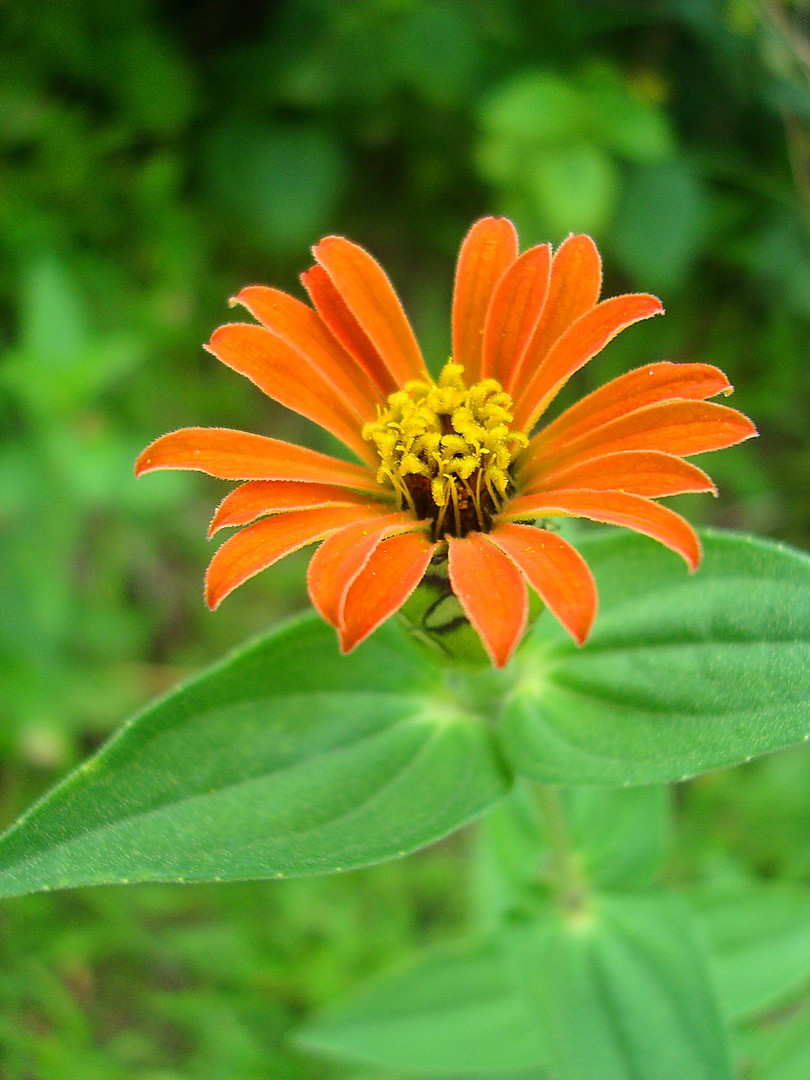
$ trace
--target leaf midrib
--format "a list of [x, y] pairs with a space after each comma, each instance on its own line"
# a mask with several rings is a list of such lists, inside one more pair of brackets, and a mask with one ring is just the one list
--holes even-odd
[[[15, 872], [18, 868], [56, 852], [67, 849], [79, 839], [84, 840], [114, 831], [124, 825], [158, 816], [175, 806], [182, 806], [207, 799], [224, 791], [230, 791], [267, 781], [268, 777], [285, 774], [304, 764], [309, 764], [331, 753], [344, 750], [349, 745], [358, 746], [383, 736], [392, 729], [388, 728], [383, 731], [378, 730], [364, 735], [351, 744], [345, 742], [321, 752], [303, 762], [299, 760], [258, 776], [224, 785], [215, 792], [202, 792], [172, 800], [167, 799], [152, 807], [91, 828], [56, 843], [49, 844], [32, 855], [0, 867], [0, 879]], [[430, 749], [440, 736], [442, 725], [437, 723], [426, 739], [421, 742], [404, 765], [388, 777], [384, 783], [346, 812], [330, 818], [311, 829], [289, 832], [284, 835], [301, 838], [349, 818], [377, 799], [404, 774], [413, 768], [418, 759]], [[429, 713], [424, 712], [410, 715], [397, 722], [397, 726], [426, 723], [430, 720]], [[2, 839], [3, 843], [11, 839], [22, 821]]]

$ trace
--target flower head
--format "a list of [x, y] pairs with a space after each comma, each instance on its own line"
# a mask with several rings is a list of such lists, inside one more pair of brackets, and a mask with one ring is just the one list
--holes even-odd
[[709, 476], [684, 458], [739, 442], [757, 433], [745, 415], [708, 399], [733, 389], [719, 369], [702, 363], [653, 363], [616, 378], [538, 428], [538, 422], [567, 380], [625, 327], [663, 311], [655, 296], [635, 293], [599, 301], [602, 262], [591, 238], [571, 235], [553, 254], [546, 243], [519, 254], [514, 226], [504, 218], [485, 218], [474, 224], [460, 248], [452, 313], [452, 356], [435, 380], [430, 376], [404, 311], [384, 271], [366, 251], [342, 237], [327, 237], [314, 248], [315, 265], [301, 276], [312, 306], [270, 287], [248, 286], [236, 298], [259, 322], [228, 324], [215, 330], [207, 349], [277, 401], [320, 425], [343, 442], [359, 461], [352, 463], [269, 437], [224, 429], [189, 428], [167, 434], [142, 451], [135, 472], [166, 468], [196, 469], [224, 479], [244, 481], [218, 507], [209, 530], [241, 526], [215, 553], [206, 576], [206, 599], [212, 608], [246, 579], [302, 546], [321, 542], [309, 565], [308, 586], [313, 605], [337, 629], [343, 651], [349, 651], [407, 602], [424, 578], [455, 604], [497, 666], [507, 663], [527, 624], [529, 585], [579, 644], [585, 640], [596, 614], [597, 592], [587, 564], [569, 542], [532, 522], [563, 516], [590, 518], [647, 534], [679, 553], [693, 571], [701, 560], [698, 537], [685, 519], [653, 500], [678, 493], [715, 490]]

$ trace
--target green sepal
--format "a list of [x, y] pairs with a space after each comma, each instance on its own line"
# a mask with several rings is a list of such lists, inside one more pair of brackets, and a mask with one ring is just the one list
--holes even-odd
[[[440, 547], [432, 558], [424, 577], [400, 611], [399, 615], [411, 638], [432, 660], [463, 668], [490, 667], [492, 662], [477, 633], [468, 621], [460, 603], [450, 587], [446, 547]], [[543, 609], [543, 604], [533, 591], [529, 589], [529, 604], [528, 627], [532, 626]]]

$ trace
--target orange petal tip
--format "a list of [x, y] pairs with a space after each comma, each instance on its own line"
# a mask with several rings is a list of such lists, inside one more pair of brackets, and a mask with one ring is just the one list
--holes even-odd
[[318, 261], [318, 255], [326, 250], [335, 246], [335, 244], [344, 244], [351, 243], [343, 237], [336, 235], [329, 235], [324, 237], [316, 244], [311, 247], [312, 254]]
[[690, 574], [694, 574], [698, 569], [703, 556], [702, 546], [695, 533], [696, 544], [693, 550], [685, 550], [681, 552], [687, 563], [688, 569]]
[[229, 327], [235, 324], [226, 323], [216, 328], [212, 333], [207, 343], [203, 344], [204, 349], [216, 356], [215, 350], [219, 341], [227, 332]]
[[651, 301], [650, 308], [650, 317], [657, 315], [665, 315], [666, 313], [663, 303], [659, 298], [651, 294], [640, 294]]
[[151, 464], [151, 454], [152, 444], [151, 444], [140, 453], [134, 465], [134, 474], [137, 479], [144, 473], [148, 471], [153, 467]]
[[246, 294], [248, 294], [258, 286], [245, 286], [238, 291], [238, 293], [228, 299], [228, 306], [232, 308], [241, 305], [247, 306], [245, 299]]
[[204, 596], [206, 605], [211, 612], [216, 611], [224, 600], [236, 587], [235, 585], [230, 586], [224, 585], [222, 581], [215, 583], [209, 575], [206, 575], [204, 590]]
[[608, 299], [615, 300], [625, 300], [638, 303], [643, 312], [639, 311], [639, 318], [643, 319], [666, 314], [665, 308], [662, 302], [657, 296], [647, 293], [627, 293]]

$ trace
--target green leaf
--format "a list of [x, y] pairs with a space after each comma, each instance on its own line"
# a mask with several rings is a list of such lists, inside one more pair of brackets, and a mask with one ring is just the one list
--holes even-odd
[[405, 84], [413, 87], [429, 104], [448, 108], [466, 95], [475, 93], [476, 78], [482, 58], [471, 13], [442, 0], [428, 0], [405, 12], [401, 23], [393, 29], [391, 37], [391, 63]]
[[[585, 887], [635, 889], [652, 884], [662, 869], [669, 843], [669, 789], [663, 786], [640, 786], [624, 789], [605, 787], [576, 787], [559, 789], [559, 811], [564, 814], [570, 857]], [[486, 815], [478, 830], [477, 886], [484, 920], [503, 919], [512, 909], [530, 911], [536, 908], [539, 889], [547, 868], [554, 877], [539, 799], [542, 795], [529, 783], [518, 783], [508, 797]]]
[[510, 939], [514, 977], [525, 993], [548, 1046], [551, 1074], [557, 1080], [581, 1080], [588, 1076], [604, 1080], [732, 1080], [727, 1048], [706, 974], [704, 958], [695, 941], [689, 918], [672, 896], [596, 896], [576, 911], [556, 912], [544, 920], [514, 929]]
[[190, 120], [197, 105], [197, 89], [194, 71], [186, 61], [184, 52], [174, 46], [172, 36], [135, 28], [122, 36], [104, 57], [100, 65], [112, 91], [120, 101], [122, 113], [139, 129], [154, 137], [166, 139], [179, 136]]
[[347, 184], [347, 163], [340, 142], [327, 129], [303, 124], [276, 127], [253, 122], [235, 121], [214, 131], [207, 140], [205, 162], [208, 185], [215, 200], [256, 233], [258, 239], [276, 247], [297, 251], [304, 236], [314, 236], [322, 233]]
[[60, 377], [87, 344], [90, 336], [85, 313], [75, 284], [62, 262], [51, 256], [44, 256], [30, 266], [23, 280], [20, 316], [21, 327], [20, 344], [23, 351], [35, 357], [39, 364], [39, 374], [41, 379], [43, 360], [48, 363], [50, 372], [56, 370]]
[[756, 1062], [748, 1073], [749, 1080], [806, 1080], [810, 1073], [810, 1001], [793, 1016], [779, 1027], [777, 1033], [768, 1032], [770, 1043], [762, 1054], [757, 1056]]
[[628, 789], [586, 787], [563, 789], [561, 793], [566, 808], [573, 847], [580, 855], [584, 875], [588, 881], [601, 887], [637, 887], [649, 885], [658, 877], [666, 857], [669, 838], [669, 790], [663, 786], [644, 786]]
[[309, 1049], [364, 1064], [405, 1071], [410, 1075], [483, 1077], [494, 1080], [531, 1070], [534, 1080], [546, 1057], [540, 1035], [530, 1016], [523, 996], [513, 985], [501, 940], [496, 937], [452, 947], [444, 946], [426, 951], [404, 969], [372, 980], [326, 1014], [314, 1020], [299, 1032], [298, 1040]]
[[523, 182], [538, 215], [555, 235], [564, 235], [571, 230], [599, 232], [606, 229], [614, 209], [619, 181], [617, 169], [610, 157], [601, 147], [585, 140], [541, 149], [526, 159]]
[[597, 61], [591, 63], [581, 72], [578, 82], [587, 105], [586, 113], [592, 137], [602, 145], [611, 148], [619, 155], [637, 162], [658, 162], [673, 154], [674, 142], [665, 111], [633, 90], [622, 73], [611, 64]]
[[24, 279], [20, 308], [20, 347], [5, 354], [0, 384], [7, 386], [50, 436], [58, 428], [57, 421], [64, 416], [70, 419], [73, 451], [75, 456], [75, 413], [86, 407], [106, 388], [136, 363], [142, 348], [135, 338], [124, 333], [101, 336], [92, 334], [79, 287], [63, 264], [53, 256], [46, 256], [31, 264]]
[[488, 134], [514, 144], [541, 146], [575, 137], [581, 132], [586, 120], [586, 108], [579, 91], [572, 82], [549, 71], [532, 71], [522, 73], [506, 81], [485, 101], [481, 110], [481, 126]]
[[332, 872], [382, 861], [423, 846], [463, 824], [502, 796], [509, 785], [493, 749], [491, 731], [483, 718], [461, 710], [445, 687], [443, 673], [425, 662], [392, 623], [350, 657], [340, 657], [332, 630], [312, 615], [278, 629], [147, 710], [24, 817], [0, 841], [0, 896], [104, 882], [227, 880]]
[[502, 715], [501, 734], [505, 753], [517, 770], [539, 779], [558, 783], [624, 784], [676, 780], [810, 739], [810, 561], [805, 555], [777, 544], [733, 534], [709, 531], [704, 534], [705, 559], [697, 573], [689, 575], [678, 557], [648, 539], [623, 533], [604, 534], [579, 546], [596, 575], [601, 606], [589, 644], [578, 650], [550, 618], [542, 617], [519, 656], [515, 686]]
[[690, 898], [704, 927], [705, 934], [711, 947], [714, 982], [725, 1012], [732, 1021], [744, 1021], [766, 1010], [780, 1006], [810, 983], [810, 897], [806, 888], [786, 883], [761, 884], [751, 881], [734, 881], [694, 890]]
[[640, 287], [666, 292], [679, 289], [699, 256], [704, 243], [708, 214], [709, 197], [697, 175], [681, 160], [635, 169], [623, 187], [613, 238], [615, 252], [623, 267]]

